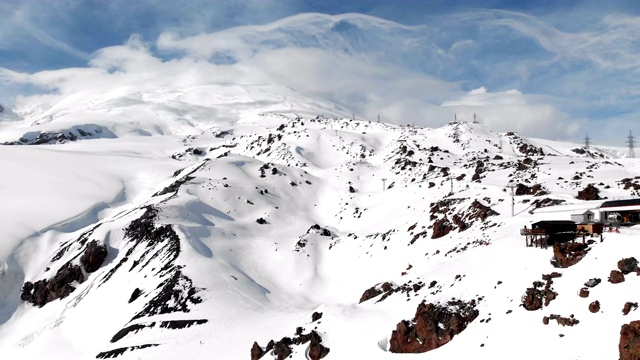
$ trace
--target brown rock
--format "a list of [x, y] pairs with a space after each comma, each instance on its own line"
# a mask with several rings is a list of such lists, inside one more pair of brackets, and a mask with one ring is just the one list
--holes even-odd
[[251, 350], [251, 360], [259, 360], [264, 354], [263, 350], [262, 349], [258, 344], [257, 342], [254, 342], [252, 347]]
[[610, 275], [608, 281], [614, 284], [620, 283], [625, 281], [625, 278], [621, 271], [616, 270], [612, 270], [610, 273]]
[[98, 245], [97, 241], [93, 239], [87, 246], [83, 254], [80, 259], [80, 261], [84, 267], [86, 272], [90, 273], [94, 272], [99, 269], [107, 255], [107, 250], [106, 246], [102, 245]]
[[590, 292], [589, 291], [587, 288], [581, 288], [579, 294], [580, 297], [584, 298], [588, 297]]
[[452, 224], [450, 223], [446, 217], [442, 219], [436, 220], [433, 225], [433, 228], [432, 239], [436, 239], [444, 236], [448, 234], [453, 228]]
[[548, 316], [544, 316], [543, 319], [543, 323], [544, 325], [548, 325], [549, 323], [550, 318]]
[[590, 249], [587, 244], [577, 243], [558, 243], [553, 245], [553, 257], [551, 262], [553, 266], [560, 268], [567, 268], [577, 263], [588, 253]]
[[599, 195], [599, 189], [594, 186], [590, 183], [587, 187], [580, 191], [578, 193], [577, 199], [584, 200], [600, 200], [601, 198]]
[[632, 321], [631, 323], [622, 325], [620, 333], [619, 350], [619, 360], [636, 360], [640, 359], [640, 321]]
[[622, 311], [623, 315], [628, 315], [628, 313], [632, 310], [636, 310], [638, 307], [638, 303], [636, 302], [626, 302], [624, 306]]
[[75, 282], [81, 283], [84, 282], [84, 275], [79, 265], [72, 265], [69, 261], [59, 269], [54, 277], [48, 280], [39, 280], [34, 283], [26, 282], [23, 287], [21, 294], [21, 299], [40, 307], [51, 301], [67, 296], [76, 289], [71, 284]]
[[598, 300], [593, 301], [595, 302], [590, 303], [589, 307], [589, 311], [592, 313], [598, 313], [596, 312], [600, 311], [600, 304]]
[[359, 303], [361, 303], [368, 300], [378, 296], [386, 292], [388, 293], [389, 292], [393, 291], [393, 285], [388, 282], [384, 282], [386, 283], [378, 284], [366, 290], [365, 291], [361, 297]]
[[414, 319], [411, 321], [404, 320], [397, 324], [396, 330], [393, 331], [390, 340], [390, 352], [397, 353], [421, 353], [429, 351], [439, 347], [449, 342], [456, 335], [463, 331], [479, 314], [472, 303], [468, 303], [458, 300], [453, 300], [444, 305], [428, 303], [424, 301], [418, 306]]
[[310, 336], [309, 358], [312, 360], [318, 360], [324, 358], [330, 351], [330, 349], [326, 347], [321, 344], [322, 339], [320, 337], [315, 331], [311, 331]]
[[632, 272], [636, 272], [638, 269], [638, 260], [637, 260], [633, 257], [629, 258], [625, 258], [618, 261], [617, 266], [620, 271], [625, 275], [626, 275]]

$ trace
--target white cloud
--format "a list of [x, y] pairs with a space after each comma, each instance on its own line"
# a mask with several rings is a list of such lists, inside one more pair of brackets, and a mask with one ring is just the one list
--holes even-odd
[[441, 106], [450, 108], [458, 114], [458, 120], [471, 121], [474, 113], [482, 123], [497, 131], [513, 131], [530, 136], [553, 139], [561, 139], [575, 136], [576, 132], [584, 125], [585, 120], [571, 120], [569, 116], [550, 104], [543, 102], [536, 96], [523, 94], [517, 90], [491, 93], [483, 87], [471, 91], [458, 99], [445, 102]]

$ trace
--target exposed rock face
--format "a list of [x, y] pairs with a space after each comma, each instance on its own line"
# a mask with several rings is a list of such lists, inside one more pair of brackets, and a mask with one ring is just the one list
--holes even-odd
[[261, 358], [264, 354], [264, 352], [257, 342], [254, 342], [252, 347], [251, 350], [251, 360], [257, 360]]
[[600, 304], [598, 300], [593, 301], [595, 302], [590, 303], [589, 307], [589, 311], [592, 313], [598, 313], [596, 312], [600, 311]]
[[107, 255], [107, 251], [106, 246], [102, 245], [98, 245], [97, 241], [93, 239], [87, 246], [83, 254], [80, 259], [80, 261], [84, 267], [85, 271], [88, 273], [94, 272], [99, 269]]
[[445, 216], [443, 219], [440, 219], [434, 222], [433, 227], [432, 239], [436, 239], [446, 235], [454, 228]]
[[638, 303], [636, 302], [626, 302], [624, 306], [622, 311], [623, 315], [628, 315], [628, 313], [632, 310], [636, 310], [638, 307]]
[[396, 330], [393, 330], [390, 341], [390, 352], [397, 353], [421, 353], [429, 351], [439, 347], [449, 342], [456, 335], [460, 333], [477, 317], [479, 313], [475, 308], [475, 302], [473, 301], [468, 303], [460, 300], [453, 300], [443, 305], [422, 302], [417, 308], [415, 316], [412, 321], [408, 321], [404, 320], [397, 324]]
[[610, 273], [610, 275], [608, 281], [614, 284], [620, 283], [625, 281], [625, 278], [622, 272], [616, 270], [612, 270]]
[[361, 297], [359, 303], [361, 303], [368, 300], [378, 296], [383, 293], [386, 292], [393, 290], [393, 285], [388, 282], [384, 282], [386, 283], [378, 284], [366, 290], [365, 291]]
[[520, 183], [518, 183], [516, 188], [515, 191], [515, 196], [530, 195], [539, 196], [548, 194], [548, 191], [544, 190], [544, 189], [541, 184], [536, 184], [532, 186], [528, 186], [524, 184]]
[[594, 186], [590, 184], [582, 190], [578, 192], [578, 194], [577, 199], [584, 200], [600, 200], [601, 198], [599, 195], [599, 189]]
[[323, 314], [324, 313], [318, 312], [314, 312], [312, 315], [312, 322], [314, 322], [321, 319]]
[[554, 255], [551, 261], [552, 265], [559, 268], [567, 268], [577, 263], [587, 254], [590, 249], [587, 244], [577, 243], [559, 243], [553, 245], [553, 253]]
[[74, 281], [80, 283], [84, 282], [84, 276], [79, 265], [73, 265], [69, 262], [60, 268], [54, 277], [48, 280], [39, 280], [34, 283], [26, 282], [23, 287], [21, 295], [21, 299], [40, 307], [51, 301], [67, 296], [76, 289], [71, 285]]
[[617, 266], [620, 271], [624, 274], [629, 274], [629, 273], [638, 271], [638, 260], [637, 260], [633, 257], [629, 258], [625, 258], [618, 261]]
[[318, 333], [313, 330], [308, 334], [302, 334], [302, 328], [298, 328], [297, 335], [295, 338], [283, 337], [279, 342], [270, 341], [264, 350], [255, 341], [251, 349], [251, 360], [257, 360], [271, 351], [277, 360], [286, 360], [293, 352], [292, 346], [310, 343], [308, 355], [310, 360], [318, 360], [326, 357], [331, 350], [321, 344], [322, 339]]
[[619, 360], [635, 360], [640, 359], [640, 321], [632, 321], [631, 323], [622, 325], [620, 333], [619, 350]]

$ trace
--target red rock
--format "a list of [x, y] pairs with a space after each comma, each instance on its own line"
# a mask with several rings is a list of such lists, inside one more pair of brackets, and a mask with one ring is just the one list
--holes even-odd
[[623, 315], [628, 315], [628, 313], [632, 310], [636, 310], [638, 307], [638, 303], [634, 302], [626, 302], [624, 306], [622, 311]]
[[616, 270], [612, 270], [610, 273], [610, 275], [608, 281], [614, 284], [620, 283], [625, 281], [625, 278], [621, 271]]
[[600, 304], [598, 300], [593, 301], [595, 302], [590, 303], [589, 307], [589, 311], [592, 313], [597, 313], [600, 309]]
[[588, 297], [590, 292], [589, 291], [587, 288], [581, 288], [579, 294], [580, 297], [584, 298]]
[[439, 347], [449, 342], [456, 335], [463, 331], [467, 326], [471, 322], [479, 315], [478, 311], [469, 303], [458, 301], [449, 301], [446, 305], [441, 305], [422, 302], [418, 307], [414, 318], [411, 322], [404, 320], [397, 324], [396, 330], [393, 331], [390, 340], [390, 352], [397, 353], [421, 353], [429, 351]]
[[619, 351], [619, 360], [636, 360], [640, 359], [640, 321], [632, 321], [631, 323], [622, 325], [620, 332]]

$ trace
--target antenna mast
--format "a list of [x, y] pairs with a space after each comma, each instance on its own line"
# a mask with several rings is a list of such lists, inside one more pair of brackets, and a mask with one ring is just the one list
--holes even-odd
[[634, 150], [635, 144], [634, 138], [636, 138], [633, 136], [631, 131], [629, 131], [629, 134], [627, 138], [627, 143], [629, 148], [628, 157], [631, 158], [635, 158], [635, 154]]

